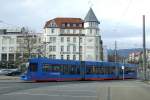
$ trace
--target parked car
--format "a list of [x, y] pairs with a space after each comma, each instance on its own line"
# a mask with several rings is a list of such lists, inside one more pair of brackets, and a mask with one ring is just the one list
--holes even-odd
[[21, 75], [21, 71], [17, 70], [9, 72], [5, 75], [10, 76], [14, 76]]
[[5, 75], [13, 70], [9, 69], [0, 69], [0, 75]]

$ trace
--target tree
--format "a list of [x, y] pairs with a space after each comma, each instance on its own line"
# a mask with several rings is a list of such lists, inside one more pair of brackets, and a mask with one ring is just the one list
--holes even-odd
[[25, 64], [30, 58], [35, 57], [37, 56], [38, 52], [38, 50], [37, 50], [39, 46], [40, 42], [40, 38], [35, 32], [31, 31], [27, 28], [22, 28], [22, 30], [21, 35], [17, 36], [17, 45], [18, 43], [17, 51], [17, 55], [16, 59], [17, 57], [16, 63], [20, 65], [18, 66], [22, 66], [22, 64]]

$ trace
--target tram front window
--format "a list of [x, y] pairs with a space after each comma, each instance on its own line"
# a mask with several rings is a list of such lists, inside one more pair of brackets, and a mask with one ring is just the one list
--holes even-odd
[[29, 71], [32, 72], [37, 72], [38, 67], [37, 69], [37, 63], [30, 63], [29, 66]]

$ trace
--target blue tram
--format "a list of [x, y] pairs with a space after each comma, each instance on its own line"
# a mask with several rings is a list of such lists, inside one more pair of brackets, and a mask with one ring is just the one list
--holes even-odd
[[[137, 74], [137, 66], [132, 64], [127, 64], [108, 62], [104, 62], [86, 61], [82, 61], [64, 60], [55, 59], [41, 58], [34, 58], [29, 60], [29, 65], [27, 71], [21, 77], [22, 80], [29, 81], [63, 81], [82, 80], [104, 80], [117, 79], [121, 79], [123, 78], [123, 74], [125, 79], [130, 78], [136, 78]], [[124, 74], [123, 71], [121, 68], [123, 66], [125, 67], [124, 72]]]

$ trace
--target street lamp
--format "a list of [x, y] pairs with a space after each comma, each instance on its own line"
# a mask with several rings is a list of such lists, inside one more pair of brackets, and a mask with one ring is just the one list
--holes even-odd
[[123, 76], [123, 81], [124, 79], [124, 66], [122, 66], [122, 68], [123, 74], [122, 72]]

